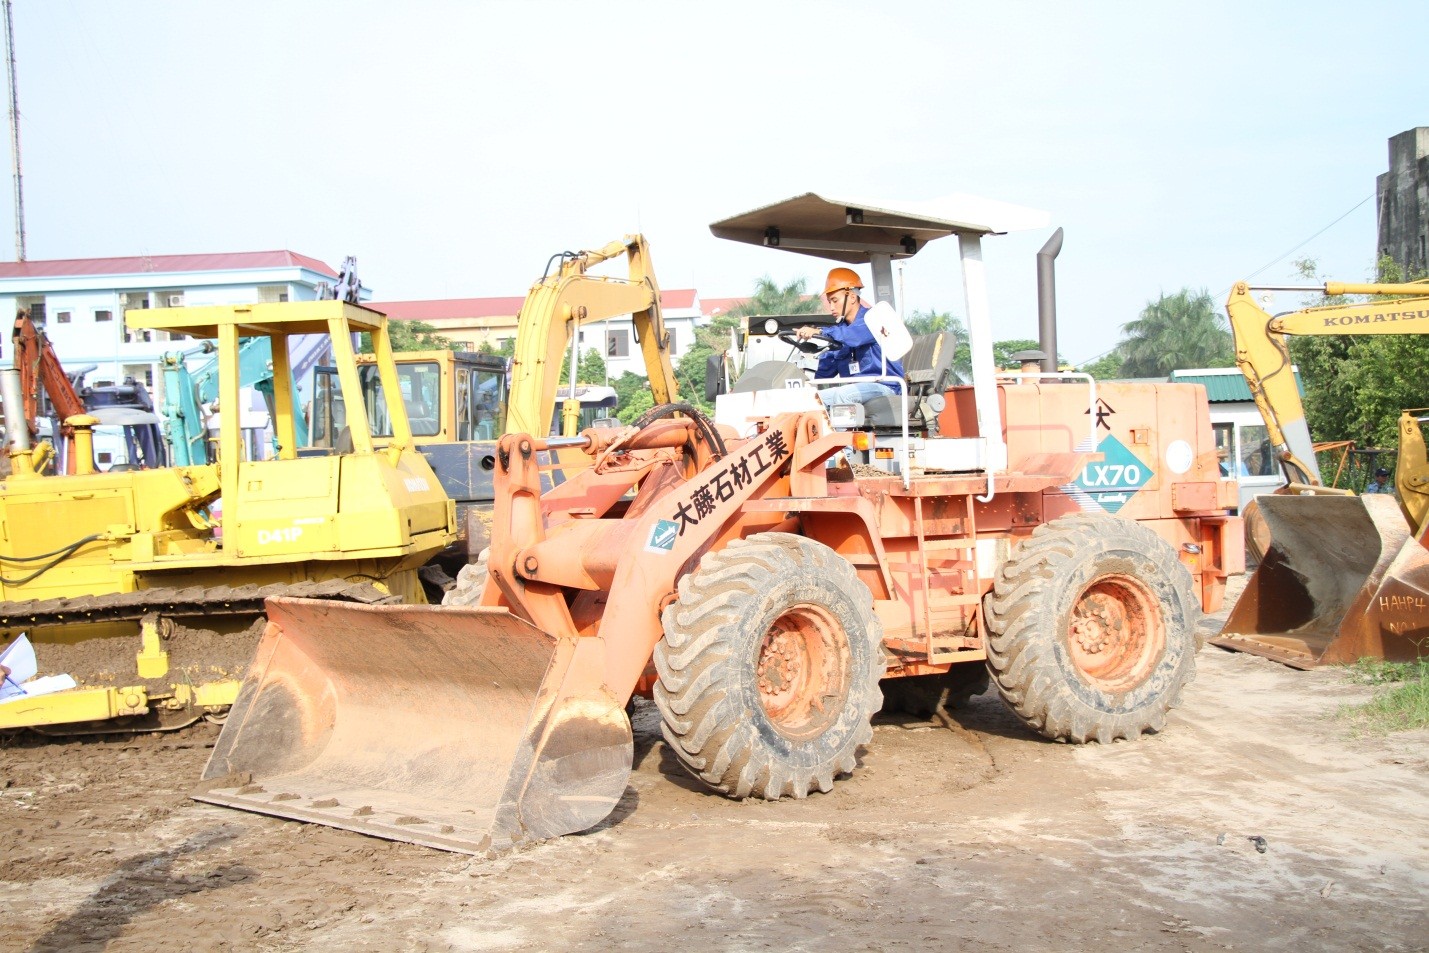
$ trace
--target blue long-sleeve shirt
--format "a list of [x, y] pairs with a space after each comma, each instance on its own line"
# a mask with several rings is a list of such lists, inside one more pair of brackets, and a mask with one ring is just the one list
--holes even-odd
[[[841, 377], [874, 376], [884, 373], [902, 378], [905, 373], [901, 362], [890, 360], [884, 372], [882, 349], [870, 330], [865, 319], [868, 308], [861, 306], [851, 323], [820, 327], [819, 334], [836, 342], [838, 346], [825, 351], [819, 358], [815, 379], [821, 380]], [[895, 393], [901, 393], [901, 386], [893, 382], [880, 382], [894, 389]]]

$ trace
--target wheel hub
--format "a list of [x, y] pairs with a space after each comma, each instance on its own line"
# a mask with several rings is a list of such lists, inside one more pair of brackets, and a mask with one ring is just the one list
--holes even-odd
[[798, 738], [818, 734], [838, 715], [837, 706], [828, 701], [844, 697], [849, 675], [843, 662], [842, 629], [824, 609], [810, 605], [793, 606], [780, 616], [770, 628], [761, 643], [756, 661], [756, 683], [762, 709], [775, 728], [787, 737]]
[[1071, 660], [1083, 678], [1100, 690], [1112, 693], [1124, 693], [1142, 684], [1156, 667], [1165, 645], [1164, 627], [1154, 594], [1140, 581], [1130, 576], [1113, 575], [1101, 578], [1085, 589], [1074, 604], [1068, 626], [1067, 644]]
[[792, 687], [808, 660], [801, 641], [795, 633], [783, 630], [774, 630], [766, 638], [758, 665], [759, 686], [761, 694], [768, 698], [786, 695]]
[[1127, 637], [1125, 612], [1117, 600], [1104, 593], [1090, 593], [1078, 603], [1074, 611], [1072, 626], [1073, 635], [1084, 653], [1096, 654], [1124, 643]]

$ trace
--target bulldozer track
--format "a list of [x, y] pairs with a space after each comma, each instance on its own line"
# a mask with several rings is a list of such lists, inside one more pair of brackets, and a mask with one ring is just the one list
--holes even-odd
[[69, 625], [138, 620], [151, 613], [170, 618], [253, 615], [263, 613], [265, 599], [276, 596], [339, 600], [373, 604], [396, 602], [397, 598], [368, 583], [354, 583], [341, 579], [283, 584], [145, 589], [116, 594], [0, 603], [0, 630], [53, 625]]

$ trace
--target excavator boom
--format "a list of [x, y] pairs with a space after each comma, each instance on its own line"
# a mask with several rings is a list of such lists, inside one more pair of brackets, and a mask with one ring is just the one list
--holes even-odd
[[72, 417], [85, 414], [85, 405], [67, 376], [46, 335], [35, 325], [27, 312], [20, 310], [15, 320], [12, 335], [14, 366], [19, 370], [25, 414], [32, 442], [38, 435], [39, 394], [42, 387], [54, 408], [66, 446], [65, 459], [69, 473], [75, 472], [74, 429], [67, 421]]
[[[518, 318], [516, 353], [513, 363], [507, 433], [546, 434], [556, 404], [560, 367], [572, 340], [577, 339], [580, 326], [631, 313], [636, 335], [640, 343], [655, 405], [674, 401], [677, 390], [660, 303], [660, 294], [644, 236], [634, 234], [595, 250], [564, 256], [556, 273], [544, 276], [531, 287]], [[627, 279], [588, 275], [588, 269], [623, 254], [627, 256], [630, 271]], [[573, 435], [569, 421], [563, 432]]]

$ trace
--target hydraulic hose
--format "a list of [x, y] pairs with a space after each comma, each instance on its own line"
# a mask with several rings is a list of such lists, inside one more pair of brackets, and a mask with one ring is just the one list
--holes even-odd
[[691, 418], [699, 429], [707, 444], [715, 450], [718, 455], [723, 456], [727, 455], [727, 449], [717, 429], [705, 414], [691, 404], [682, 402], [657, 405], [642, 415], [633, 422], [632, 426], [642, 428], [657, 420], [663, 419], [681, 413]]

